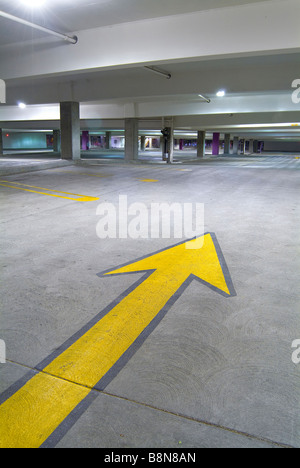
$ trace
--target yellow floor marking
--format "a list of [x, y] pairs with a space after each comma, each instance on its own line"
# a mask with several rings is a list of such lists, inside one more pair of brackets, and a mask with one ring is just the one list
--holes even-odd
[[83, 399], [90, 393], [90, 389], [85, 388], [63, 380], [47, 375], [43, 373], [39, 373], [26, 384], [15, 394], [0, 406], [0, 448], [38, 448], [53, 432], [58, 426]]
[[[34, 193], [60, 198], [67, 199], [80, 202], [86, 202], [99, 200], [99, 197], [92, 197], [84, 195], [66, 192], [39, 187], [28, 185], [10, 181], [0, 180], [0, 186]], [[64, 194], [62, 195], [55, 195], [57, 194]], [[32, 190], [33, 188], [38, 190]], [[54, 193], [48, 193], [52, 191]], [[69, 195], [71, 196], [64, 196]]]
[[107, 272], [103, 276], [135, 272], [153, 271], [153, 273], [133, 290], [97, 323], [72, 345], [51, 362], [42, 372], [34, 377], [0, 407], [0, 447], [39, 447], [75, 407], [87, 396], [89, 392], [120, 358], [158, 314], [188, 278], [193, 275], [228, 295], [230, 293], [211, 234], [207, 234], [200, 238], [178, 245], [123, 267]]
[[153, 183], [158, 182], [158, 180], [152, 179], [138, 179], [142, 182], [146, 182]]
[[56, 173], [65, 173], [72, 174], [76, 176], [77, 175], [82, 175], [91, 177], [106, 178], [113, 177], [113, 175], [111, 174], [98, 174], [80, 173], [72, 171], [63, 171], [59, 170], [61, 171], [56, 171]]
[[91, 177], [104, 178], [109, 178], [114, 176], [109, 174], [107, 175], [101, 175], [93, 174], [83, 173], [79, 173], [79, 175], [82, 175]]

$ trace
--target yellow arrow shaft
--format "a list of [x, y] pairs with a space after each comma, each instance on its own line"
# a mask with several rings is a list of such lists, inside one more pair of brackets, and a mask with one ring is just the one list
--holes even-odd
[[103, 318], [48, 366], [44, 370], [45, 372], [70, 381], [93, 388], [139, 336], [165, 305], [183, 282], [177, 279], [170, 284], [157, 270], [118, 304]]
[[76, 406], [88, 395], [91, 390], [133, 343], [156, 316], [182, 284], [185, 278], [179, 277], [173, 278], [156, 271], [127, 296], [96, 324], [41, 372], [34, 377], [0, 407], [0, 447], [39, 447], [52, 433]]

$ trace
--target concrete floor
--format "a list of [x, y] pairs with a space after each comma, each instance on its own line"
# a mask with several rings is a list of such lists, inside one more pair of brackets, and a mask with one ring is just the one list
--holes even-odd
[[[87, 396], [41, 445], [47, 447], [164, 448], [232, 447], [255, 448], [300, 447], [300, 366], [292, 362], [292, 341], [300, 339], [299, 190], [300, 160], [294, 155], [210, 158], [202, 162], [176, 165], [110, 163], [86, 160], [81, 163], [49, 168], [32, 172], [10, 168], [2, 162], [0, 189], [1, 205], [1, 293], [0, 338], [6, 345], [6, 364], [0, 364], [0, 412], [32, 376], [40, 373], [55, 355], [60, 355], [62, 344], [77, 341], [75, 335], [140, 279], [144, 274], [98, 277], [100, 273], [179, 243], [177, 239], [99, 239], [96, 234], [98, 204], [105, 202], [118, 204], [119, 195], [127, 195], [129, 204], [138, 201], [150, 206], [153, 202], [204, 203], [205, 218], [204, 232], [215, 233], [227, 265], [236, 295], [225, 297], [198, 281], [191, 282], [153, 330], [105, 384], [92, 390]], [[23, 412], [36, 403], [28, 392], [24, 401], [19, 402], [18, 411], [2, 421], [7, 422], [7, 429], [17, 427]], [[81, 203], [76, 198], [78, 193], [98, 199]], [[21, 443], [16, 435], [12, 445]]]

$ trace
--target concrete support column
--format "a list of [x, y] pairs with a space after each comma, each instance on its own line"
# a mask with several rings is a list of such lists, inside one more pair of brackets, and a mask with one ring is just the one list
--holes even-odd
[[236, 155], [238, 154], [239, 144], [239, 139], [238, 137], [234, 137], [233, 142], [233, 154]]
[[205, 156], [205, 131], [198, 131], [197, 142], [197, 157], [202, 158]]
[[59, 153], [61, 150], [61, 137], [60, 130], [54, 130], [53, 133], [53, 151]]
[[79, 102], [62, 102], [60, 105], [61, 134], [61, 155], [62, 159], [76, 160], [80, 159], [80, 127], [79, 106]]
[[244, 155], [245, 153], [245, 139], [241, 139], [240, 142], [240, 154]]
[[162, 130], [163, 136], [162, 157], [162, 159], [168, 163], [173, 163], [174, 149], [174, 130], [173, 125], [170, 127], [166, 127]]
[[126, 118], [125, 121], [125, 160], [128, 161], [133, 160], [137, 160], [138, 158], [138, 132], [139, 128], [138, 123], [138, 119], [134, 118]]
[[87, 131], [83, 131], [82, 134], [82, 143], [81, 147], [83, 151], [89, 150], [89, 132]]
[[141, 150], [144, 151], [145, 151], [145, 148], [146, 138], [143, 134], [141, 137]]
[[261, 153], [263, 152], [264, 148], [264, 141], [260, 141], [259, 143], [259, 147], [258, 152]]
[[225, 134], [224, 139], [224, 154], [230, 154], [230, 134]]
[[168, 163], [173, 163], [174, 155], [174, 131], [173, 120], [170, 128], [171, 132], [170, 137], [169, 157]]
[[1, 127], [0, 129], [0, 156], [4, 155], [3, 154], [3, 135]]
[[251, 140], [249, 142], [249, 152], [251, 155], [254, 151], [254, 142], [255, 141]]
[[212, 150], [212, 154], [215, 155], [219, 155], [220, 136], [220, 134], [218, 133], [213, 133]]
[[109, 150], [111, 147], [111, 132], [106, 132], [105, 141], [105, 148]]

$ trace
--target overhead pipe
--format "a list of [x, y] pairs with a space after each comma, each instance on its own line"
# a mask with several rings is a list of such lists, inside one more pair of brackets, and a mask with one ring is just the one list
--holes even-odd
[[77, 36], [69, 36], [44, 27], [36, 24], [15, 16], [7, 13], [0, 10], [0, 16], [5, 18], [19, 23], [30, 27], [47, 33], [53, 35], [73, 44], [75, 44], [79, 41]]
[[164, 76], [168, 79], [172, 79], [170, 78], [172, 77], [170, 73], [163, 71], [155, 67], [151, 66], [145, 66], [144, 68], [149, 70], [153, 72]]

